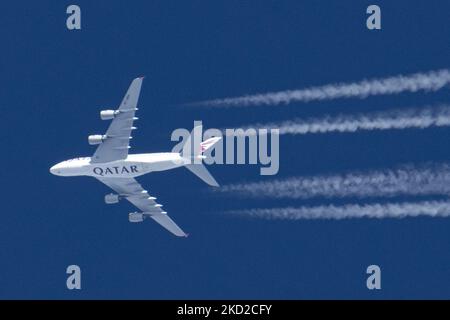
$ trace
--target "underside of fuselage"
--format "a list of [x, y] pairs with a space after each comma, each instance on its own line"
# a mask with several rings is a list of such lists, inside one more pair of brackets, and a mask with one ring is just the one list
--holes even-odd
[[185, 160], [177, 153], [151, 153], [147, 154], [139, 154], [129, 155], [126, 159], [103, 163], [98, 163], [92, 162], [92, 159], [88, 157], [71, 159], [58, 163], [50, 169], [51, 173], [61, 176], [91, 176], [99, 178], [131, 178], [143, 175], [155, 171], [163, 171], [172, 169], [185, 165]]

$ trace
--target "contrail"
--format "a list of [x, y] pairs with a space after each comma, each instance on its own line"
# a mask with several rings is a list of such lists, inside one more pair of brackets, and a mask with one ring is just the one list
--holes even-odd
[[329, 116], [325, 116], [320, 118], [297, 119], [280, 122], [248, 125], [246, 128], [279, 128], [279, 134], [303, 135], [308, 134], [338, 132], [354, 132], [364, 130], [370, 131], [375, 130], [388, 130], [413, 128], [422, 129], [430, 127], [441, 127], [450, 125], [450, 106], [446, 105], [441, 105], [443, 106], [405, 109], [401, 109], [386, 111], [380, 111], [371, 113]]
[[416, 202], [372, 204], [361, 205], [355, 204], [350, 204], [341, 206], [327, 205], [308, 207], [309, 206], [262, 209], [254, 209], [231, 211], [227, 213], [267, 219], [293, 220], [310, 219], [337, 219], [335, 220], [354, 218], [399, 218], [423, 216], [436, 217], [450, 217], [450, 201], [425, 201], [423, 202]]
[[414, 196], [437, 195], [450, 196], [450, 164], [431, 164], [418, 167], [410, 165], [404, 165], [392, 170], [376, 170], [365, 172], [352, 172], [340, 175], [324, 175], [297, 177], [261, 182], [233, 184], [222, 186], [217, 192], [234, 194], [242, 197], [257, 198], [293, 199], [328, 198], [334, 198], [355, 197], [359, 198], [376, 197], [392, 197], [404, 195]]
[[339, 83], [303, 89], [282, 91], [228, 98], [211, 100], [192, 104], [203, 106], [220, 107], [245, 106], [268, 105], [285, 105], [294, 102], [304, 102], [330, 100], [345, 98], [365, 98], [370, 96], [398, 94], [405, 92], [432, 91], [437, 91], [450, 83], [450, 70], [446, 69], [422, 73], [418, 73], [407, 75], [399, 75], [391, 77], [379, 79], [363, 80], [359, 82], [351, 83]]

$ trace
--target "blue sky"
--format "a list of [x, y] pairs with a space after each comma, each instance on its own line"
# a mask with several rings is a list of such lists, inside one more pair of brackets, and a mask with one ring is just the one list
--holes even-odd
[[[224, 216], [226, 210], [294, 205], [315, 205], [319, 201], [252, 200], [215, 196], [199, 179], [184, 169], [146, 175], [138, 179], [190, 235], [186, 240], [174, 237], [154, 223], [130, 224], [126, 215], [135, 209], [127, 201], [110, 207], [102, 201], [109, 188], [89, 177], [63, 178], [50, 175], [47, 168], [60, 161], [79, 156], [90, 156], [95, 149], [87, 144], [87, 135], [106, 131], [106, 123], [99, 120], [99, 110], [117, 106], [132, 79], [145, 74], [136, 133], [132, 142], [132, 153], [169, 151], [174, 144], [169, 137], [175, 128], [191, 128], [194, 120], [202, 120], [205, 128], [235, 127], [251, 123], [321, 115], [327, 113], [366, 111], [444, 103], [450, 100], [449, 91], [295, 104], [281, 108], [273, 107], [224, 109], [191, 108], [180, 105], [188, 102], [261, 92], [293, 89], [330, 83], [449, 68], [449, 5], [447, 1], [376, 1], [382, 10], [382, 31], [368, 31], [365, 26], [367, 1], [131, 1], [76, 1], [82, 11], [82, 31], [68, 31], [65, 26], [67, 1], [39, 1], [27, 3], [7, 2], [1, 7], [0, 102], [3, 119], [0, 138], [5, 149], [1, 158], [3, 211], [0, 226], [0, 298], [137, 298], [160, 299], [183, 298], [280, 298], [291, 299], [318, 298], [450, 298], [450, 218], [410, 218], [398, 220], [294, 221], [271, 221]], [[295, 175], [337, 173], [347, 170], [387, 168], [405, 163], [446, 162], [450, 156], [448, 128], [281, 137], [279, 178]], [[212, 173], [221, 184], [273, 179], [259, 176], [258, 166], [231, 165], [210, 167]], [[82, 291], [67, 291], [65, 270], [72, 263], [82, 267]], [[377, 263], [382, 269], [382, 291], [366, 290], [366, 266]]]

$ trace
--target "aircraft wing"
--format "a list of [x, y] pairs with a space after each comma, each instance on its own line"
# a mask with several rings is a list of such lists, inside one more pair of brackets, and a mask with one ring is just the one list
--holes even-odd
[[125, 198], [143, 212], [144, 216], [151, 218], [176, 236], [185, 237], [187, 236], [175, 222], [162, 210], [160, 205], [155, 202], [156, 198], [150, 196], [146, 190], [133, 178], [96, 178], [100, 181], [115, 191], [120, 196]]
[[122, 101], [117, 113], [111, 123], [106, 133], [106, 138], [97, 148], [91, 160], [94, 163], [101, 163], [124, 159], [128, 156], [129, 142], [131, 138], [131, 132], [134, 128], [132, 123], [138, 118], [135, 118], [135, 113], [137, 109], [137, 105], [141, 88], [143, 77], [141, 77], [133, 80], [127, 92]]

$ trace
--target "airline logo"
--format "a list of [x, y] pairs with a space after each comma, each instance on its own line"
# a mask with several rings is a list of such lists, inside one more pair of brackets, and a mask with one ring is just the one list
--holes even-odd
[[129, 166], [118, 166], [102, 168], [103, 167], [94, 167], [93, 170], [94, 174], [98, 175], [98, 176], [119, 175], [124, 174], [137, 173], [139, 172], [136, 165], [133, 165]]
[[200, 143], [200, 148], [202, 153], [208, 149], [217, 142], [217, 141], [221, 139], [218, 137], [212, 137]]

